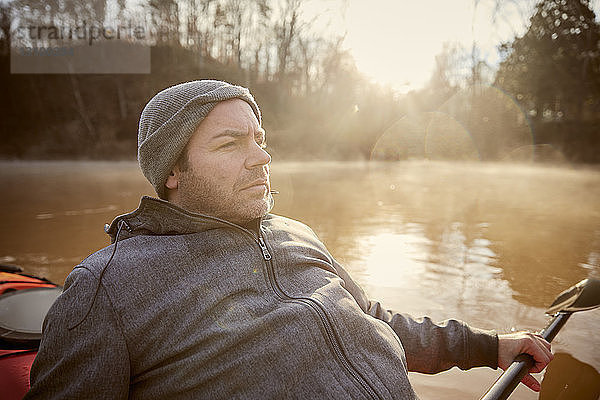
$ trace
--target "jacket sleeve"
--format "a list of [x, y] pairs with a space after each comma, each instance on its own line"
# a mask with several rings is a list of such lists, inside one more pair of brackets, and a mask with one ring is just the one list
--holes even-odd
[[[80, 266], [74, 269], [67, 278], [63, 292], [51, 307], [44, 321], [42, 338], [39, 351], [33, 363], [30, 375], [31, 388], [24, 399], [128, 398], [130, 373], [128, 352], [119, 318], [115, 315], [109, 298], [101, 284], [94, 301], [93, 299], [98, 280], [90, 271]], [[79, 326], [73, 327], [85, 317]]]
[[344, 282], [345, 287], [355, 299], [364, 312], [387, 323], [398, 336], [404, 348], [409, 371], [425, 373], [437, 373], [456, 366], [464, 370], [475, 367], [486, 366], [497, 369], [498, 345], [498, 337], [494, 331], [483, 330], [471, 327], [461, 321], [450, 319], [440, 323], [435, 323], [428, 317], [416, 319], [406, 314], [397, 313], [383, 308], [379, 302], [369, 300], [363, 290], [340, 264], [334, 261], [335, 268]]

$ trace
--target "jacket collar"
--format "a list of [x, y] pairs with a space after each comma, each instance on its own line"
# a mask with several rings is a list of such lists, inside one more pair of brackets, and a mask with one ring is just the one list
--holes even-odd
[[105, 226], [105, 232], [111, 237], [111, 243], [114, 243], [120, 224], [124, 225], [118, 238], [120, 240], [142, 234], [157, 235], [189, 234], [229, 226], [238, 228], [253, 234], [246, 228], [218, 218], [186, 210], [167, 201], [147, 196], [143, 196], [137, 209], [129, 213], [117, 216], [111, 223]]

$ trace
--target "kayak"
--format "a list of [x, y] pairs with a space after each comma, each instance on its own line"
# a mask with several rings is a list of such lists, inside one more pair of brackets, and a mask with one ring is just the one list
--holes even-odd
[[62, 287], [46, 279], [23, 273], [19, 267], [13, 266], [0, 265], [0, 391], [2, 398], [8, 400], [21, 399], [29, 389], [29, 377], [31, 366], [37, 353], [42, 334], [42, 324], [49, 308], [62, 291]]
[[37, 350], [0, 350], [0, 390], [2, 393], [2, 398], [7, 400], [22, 399], [29, 389], [29, 375], [32, 364], [37, 353]]
[[51, 282], [46, 279], [37, 277], [23, 273], [21, 267], [10, 265], [0, 265], [0, 295], [11, 291], [39, 287], [56, 287], [57, 285]]

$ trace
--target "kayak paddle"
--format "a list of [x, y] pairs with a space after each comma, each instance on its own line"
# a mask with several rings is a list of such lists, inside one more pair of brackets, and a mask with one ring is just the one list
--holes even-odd
[[[548, 325], [539, 333], [546, 341], [551, 342], [570, 317], [572, 313], [579, 311], [590, 310], [600, 306], [600, 280], [592, 278], [588, 278], [581, 281], [570, 288], [564, 291], [558, 296], [547, 310], [546, 314], [554, 316]], [[521, 354], [515, 358], [513, 362], [496, 381], [493, 385], [480, 400], [504, 400], [508, 398], [512, 392], [534, 364], [533, 357], [527, 354]]]

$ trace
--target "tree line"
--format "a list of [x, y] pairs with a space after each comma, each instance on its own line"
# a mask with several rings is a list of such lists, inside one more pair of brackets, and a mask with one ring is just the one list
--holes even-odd
[[[535, 145], [550, 144], [571, 161], [600, 162], [597, 126], [600, 119], [600, 80], [599, 27], [586, 0], [546, 0], [538, 2], [526, 33], [499, 47], [504, 59], [496, 69], [478, 58], [475, 48], [468, 50], [449, 43], [436, 58], [436, 66], [428, 87], [402, 95], [367, 80], [357, 69], [348, 50], [343, 47], [344, 37], [321, 28], [328, 23], [306, 13], [303, 0], [145, 0], [139, 8], [129, 9], [125, 0], [33, 2], [17, 0], [0, 4], [0, 66], [2, 122], [0, 133], [0, 156], [7, 158], [130, 158], [135, 155], [137, 123], [142, 107], [156, 92], [175, 83], [195, 79], [222, 79], [250, 88], [262, 109], [270, 148], [275, 158], [385, 159], [426, 158], [469, 159], [473, 158], [493, 160], [534, 156]], [[10, 72], [10, 44], [15, 22], [34, 21], [48, 25], [75, 24], [83, 20], [101, 25], [108, 24], [110, 18], [122, 21], [131, 19], [150, 28], [151, 74], [15, 74]]]

